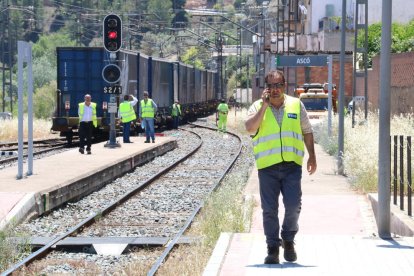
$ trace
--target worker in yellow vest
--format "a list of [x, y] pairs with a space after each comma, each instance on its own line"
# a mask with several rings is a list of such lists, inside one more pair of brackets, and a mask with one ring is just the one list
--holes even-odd
[[[253, 147], [258, 173], [264, 231], [267, 245], [267, 256], [264, 261], [265, 264], [279, 264], [279, 248], [281, 244], [284, 249], [284, 259], [288, 262], [294, 262], [298, 258], [294, 246], [294, 238], [298, 231], [298, 221], [301, 208], [301, 195], [302, 162], [305, 153], [304, 149], [305, 145], [309, 155], [307, 162], [307, 171], [312, 175], [316, 170], [317, 166], [314, 146], [313, 131], [305, 107], [299, 99], [284, 94], [286, 84], [283, 72], [278, 70], [272, 70], [265, 77], [266, 88], [262, 93], [261, 99], [253, 103], [248, 112], [248, 116], [245, 125], [247, 131], [253, 135]], [[285, 212], [283, 222], [280, 228], [278, 215], [279, 197], [282, 193]]]
[[84, 97], [84, 102], [78, 104], [79, 126], [79, 136], [80, 142], [79, 153], [84, 154], [85, 146], [86, 144], [86, 150], [87, 154], [91, 154], [91, 142], [92, 138], [93, 128], [97, 126], [96, 103], [91, 102], [91, 95], [87, 94]]
[[224, 99], [223, 98], [217, 108], [218, 118], [218, 130], [225, 133], [226, 131], [227, 118], [229, 110], [229, 108]]
[[140, 117], [141, 124], [144, 124], [146, 137], [145, 143], [150, 143], [150, 139], [152, 139], [152, 143], [155, 143], [155, 133], [154, 118], [157, 110], [157, 106], [153, 100], [149, 98], [149, 93], [145, 90], [143, 94], [144, 99], [140, 101], [139, 117]]
[[137, 119], [136, 118], [134, 107], [138, 101], [139, 100], [132, 95], [124, 95], [124, 100], [119, 106], [118, 114], [118, 118], [121, 118], [121, 121], [123, 125], [123, 142], [126, 143], [132, 143], [130, 140], [130, 134], [131, 122], [132, 122]]
[[178, 100], [176, 100], [174, 104], [172, 106], [171, 115], [173, 119], [173, 128], [176, 129], [178, 128], [179, 124], [179, 119], [181, 115], [181, 107]]

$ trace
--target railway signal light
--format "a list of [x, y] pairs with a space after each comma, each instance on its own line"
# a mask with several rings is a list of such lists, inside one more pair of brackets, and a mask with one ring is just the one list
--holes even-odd
[[122, 22], [119, 16], [114, 14], [110, 14], [105, 17], [103, 23], [103, 43], [106, 50], [110, 52], [115, 52], [119, 51], [120, 48], [122, 43]]
[[119, 67], [115, 64], [109, 64], [105, 66], [102, 71], [102, 76], [104, 80], [105, 81], [110, 84], [112, 84], [117, 83], [120, 79], [121, 75], [121, 71]]

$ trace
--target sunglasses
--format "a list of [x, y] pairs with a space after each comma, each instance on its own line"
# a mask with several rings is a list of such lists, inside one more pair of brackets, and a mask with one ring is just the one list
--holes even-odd
[[267, 87], [271, 89], [277, 89], [282, 88], [286, 85], [285, 84], [284, 82], [280, 82], [278, 83], [266, 83]]

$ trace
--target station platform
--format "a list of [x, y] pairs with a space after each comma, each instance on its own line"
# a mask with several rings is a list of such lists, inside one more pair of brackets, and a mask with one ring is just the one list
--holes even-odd
[[[125, 144], [119, 141], [120, 147], [111, 148], [103, 146], [108, 142], [92, 144], [92, 155], [80, 154], [77, 147], [64, 152], [39, 159], [33, 159], [33, 174], [16, 180], [18, 172], [17, 165], [0, 170], [0, 230], [11, 222], [20, 222], [34, 212], [39, 215], [72, 200], [82, 197], [101, 187], [127, 172], [177, 147], [176, 138], [164, 136], [156, 136], [156, 143], [144, 143], [146, 137], [131, 137], [132, 143]], [[23, 172], [27, 173], [27, 164], [24, 163]]]
[[[325, 153], [319, 145], [315, 145], [318, 167], [314, 175], [309, 176], [304, 165], [302, 179], [302, 209], [299, 221], [299, 231], [295, 239], [295, 247], [298, 257], [297, 261], [292, 263], [286, 262], [283, 257], [283, 249], [280, 247], [280, 264], [270, 265], [265, 265], [264, 260], [267, 254], [267, 248], [263, 231], [257, 171], [254, 167], [245, 191], [246, 196], [254, 198], [256, 203], [254, 208], [251, 228], [249, 233], [222, 233], [216, 245], [212, 255], [204, 271], [203, 276], [222, 275], [220, 276], [245, 275], [259, 276], [264, 275], [364, 275], [414, 275], [414, 237], [395, 237], [389, 240], [385, 240], [378, 238], [377, 230], [374, 213], [371, 206], [377, 203], [370, 201], [366, 195], [360, 194], [352, 190], [345, 177], [334, 174], [335, 162], [334, 158]], [[280, 200], [279, 220], [283, 219], [283, 204]], [[305, 155], [304, 164], [308, 160]]]

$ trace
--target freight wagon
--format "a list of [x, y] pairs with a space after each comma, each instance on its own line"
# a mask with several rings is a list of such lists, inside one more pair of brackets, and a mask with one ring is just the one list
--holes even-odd
[[[218, 89], [219, 77], [217, 71], [200, 70], [180, 62], [173, 62], [144, 55], [138, 52], [123, 50], [117, 53], [116, 63], [121, 69], [121, 77], [119, 83], [123, 94], [117, 95], [117, 103], [126, 94], [131, 94], [142, 100], [144, 91], [148, 91], [150, 96], [158, 106], [158, 111], [156, 115], [156, 128], [170, 127], [171, 123], [170, 112], [174, 100], [179, 100], [182, 108], [182, 122], [193, 121], [198, 117], [205, 116], [214, 112], [218, 102]], [[109, 131], [109, 114], [107, 108], [111, 95], [106, 88], [112, 86], [103, 80], [102, 73], [103, 68], [110, 63], [109, 54], [101, 47], [57, 47], [57, 93], [56, 98], [57, 104], [55, 115], [52, 119], [53, 123], [52, 130], [58, 131], [71, 143], [72, 137], [77, 135], [79, 121], [78, 114], [78, 103], [83, 102], [85, 94], [91, 94], [93, 102], [97, 103], [98, 126], [94, 132], [94, 138], [107, 138]], [[131, 128], [136, 131], [141, 129], [136, 121]]]

